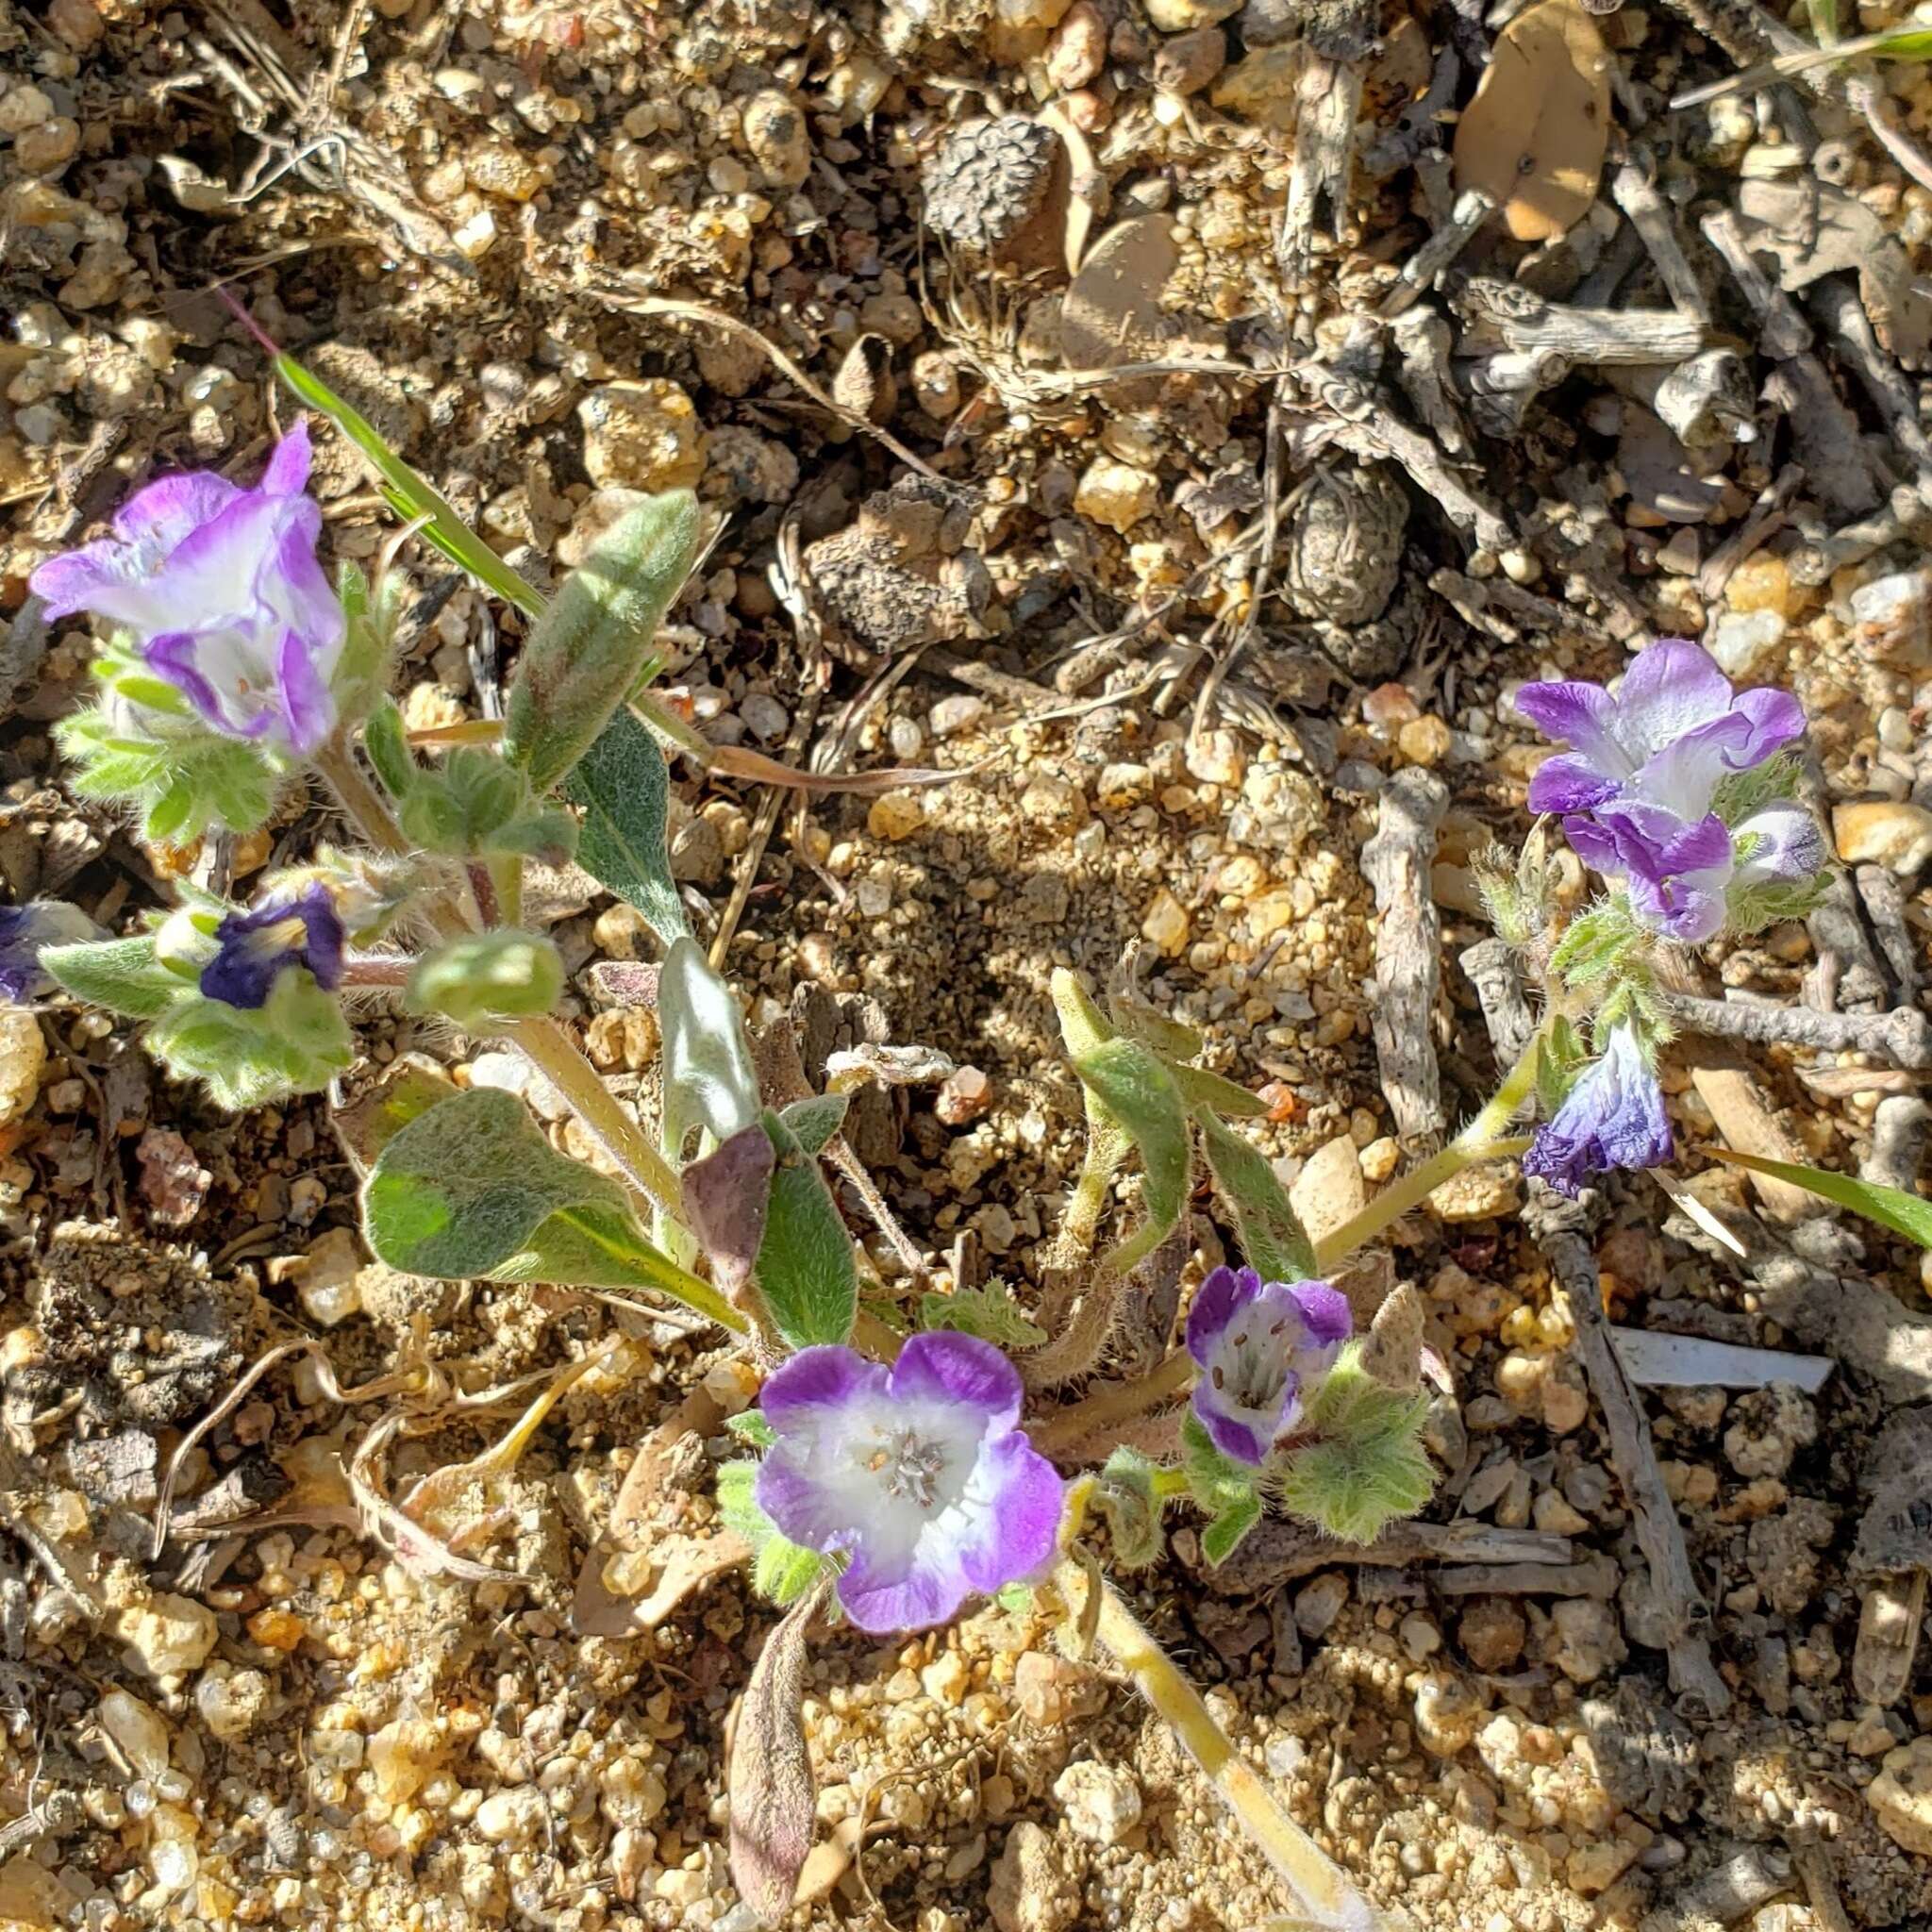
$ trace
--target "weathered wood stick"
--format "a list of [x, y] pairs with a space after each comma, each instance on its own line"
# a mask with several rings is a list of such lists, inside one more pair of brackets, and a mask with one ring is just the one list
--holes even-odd
[[1379, 915], [1375, 932], [1375, 996], [1372, 1002], [1372, 1024], [1382, 1086], [1393, 1114], [1398, 1137], [1411, 1146], [1439, 1138], [1446, 1125], [1433, 1034], [1435, 1008], [1440, 988], [1441, 924], [1430, 884], [1439, 831], [1448, 802], [1447, 786], [1431, 773], [1413, 768], [1397, 774], [1381, 793], [1377, 831], [1362, 849], [1362, 872], [1374, 890]]

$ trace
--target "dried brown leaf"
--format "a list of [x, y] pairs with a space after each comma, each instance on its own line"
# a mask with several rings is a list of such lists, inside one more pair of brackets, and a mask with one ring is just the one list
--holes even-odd
[[711, 1263], [714, 1284], [736, 1304], [748, 1280], [764, 1234], [775, 1153], [762, 1125], [755, 1124], [727, 1138], [713, 1153], [686, 1166], [681, 1176], [682, 1197], [688, 1219]]
[[745, 1903], [769, 1925], [790, 1912], [813, 1836], [816, 1793], [802, 1716], [807, 1630], [830, 1591], [831, 1578], [824, 1577], [794, 1604], [772, 1632], [757, 1662], [739, 1708], [729, 1764], [729, 1860], [732, 1878]]
[[1063, 298], [1060, 350], [1067, 364], [1074, 370], [1103, 369], [1153, 355], [1167, 334], [1159, 297], [1180, 257], [1170, 218], [1153, 213], [1116, 225], [1094, 244]]
[[1609, 58], [1599, 31], [1576, 0], [1541, 0], [1501, 32], [1474, 97], [1457, 125], [1454, 148], [1457, 189], [1482, 188], [1496, 199], [1513, 238], [1536, 242], [1560, 235], [1589, 211], [1598, 189], [1610, 124]]

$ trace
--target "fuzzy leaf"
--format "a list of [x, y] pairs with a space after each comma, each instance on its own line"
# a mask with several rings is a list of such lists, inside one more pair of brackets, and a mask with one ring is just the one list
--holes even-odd
[[957, 1291], [951, 1293], [928, 1292], [921, 1297], [921, 1325], [927, 1330], [952, 1330], [969, 1334], [1006, 1349], [1033, 1347], [1048, 1340], [1047, 1331], [1027, 1318], [1015, 1301], [1009, 1287], [996, 1276], [980, 1288]]
[[680, 591], [699, 551], [702, 520], [695, 496], [687, 490], [650, 497], [630, 510], [598, 539], [582, 563], [570, 575], [528, 637], [506, 705], [504, 756], [525, 772], [540, 794], [556, 786], [591, 748], [637, 681], [658, 625]]
[[355, 1044], [337, 997], [322, 990], [305, 969], [278, 974], [264, 1005], [258, 1009], [241, 1008], [195, 993], [170, 1006], [151, 1025], [143, 1041], [148, 1052], [176, 1077], [202, 1080], [218, 1106], [240, 1113], [294, 1094], [320, 1091], [354, 1063]]
[[473, 532], [450, 504], [393, 450], [371, 423], [291, 356], [276, 354], [275, 370], [300, 399], [327, 415], [376, 471], [384, 497], [406, 523], [426, 515], [431, 519], [422, 531], [425, 540], [509, 604], [534, 616], [544, 608], [540, 594]]
[[441, 1014], [468, 1032], [485, 1031], [501, 1022], [547, 1013], [555, 1007], [565, 984], [562, 961], [555, 943], [546, 937], [503, 927], [453, 938], [419, 959], [410, 973], [403, 1002], [411, 1012]]
[[668, 844], [669, 774], [662, 750], [651, 731], [626, 709], [618, 709], [564, 781], [564, 793], [585, 812], [577, 851], [578, 862], [601, 883], [641, 911], [660, 941], [668, 946], [691, 931], [670, 867]]
[[1932, 1249], [1932, 1201], [1889, 1186], [1862, 1181], [1855, 1176], [1758, 1156], [1712, 1147], [1707, 1150], [1713, 1158], [1787, 1182], [1863, 1216], [1924, 1248]]
[[1115, 1037], [1114, 1030], [1071, 972], [1063, 968], [1056, 968], [1050, 979], [1051, 993], [1060, 1023], [1063, 1040], [1069, 1056], [1077, 1059]]
[[1207, 1108], [1223, 1117], [1257, 1118], [1267, 1115], [1270, 1105], [1246, 1089], [1208, 1070], [1168, 1062], [1168, 1069], [1188, 1106], [1193, 1108]]
[[1108, 1013], [1114, 1030], [1147, 1046], [1165, 1061], [1190, 1061], [1203, 1051], [1206, 1042], [1198, 1030], [1173, 1018], [1124, 991], [1111, 991], [1107, 997]]
[[816, 1155], [841, 1131], [852, 1098], [846, 1091], [808, 1097], [791, 1103], [780, 1110], [780, 1116], [807, 1153]]
[[1276, 1480], [1282, 1507], [1343, 1541], [1366, 1544], [1392, 1521], [1412, 1516], [1425, 1505], [1435, 1487], [1435, 1473], [1419, 1440], [1429, 1404], [1425, 1395], [1396, 1391], [1373, 1379], [1361, 1366], [1359, 1343], [1348, 1346], [1315, 1395], [1304, 1425], [1318, 1439], [1289, 1454]]
[[1194, 1117], [1202, 1131], [1208, 1166], [1217, 1188], [1235, 1221], [1237, 1235], [1244, 1258], [1267, 1280], [1291, 1283], [1315, 1277], [1318, 1267], [1314, 1249], [1270, 1162], [1255, 1148], [1205, 1108], [1196, 1108]]
[[1186, 1200], [1191, 1175], [1191, 1148], [1188, 1118], [1173, 1076], [1149, 1048], [1130, 1040], [1115, 1038], [1076, 1059], [1074, 1066], [1082, 1082], [1130, 1138], [1141, 1156], [1143, 1168], [1144, 1224], [1108, 1257], [1105, 1265], [1113, 1273], [1125, 1273], [1155, 1249], [1178, 1224]]
[[1164, 1549], [1161, 1499], [1157, 1491], [1154, 1463], [1143, 1454], [1124, 1445], [1114, 1450], [1100, 1473], [1093, 1500], [1107, 1519], [1115, 1560], [1122, 1569], [1143, 1568], [1158, 1560]]
[[194, 992], [194, 982], [158, 960], [154, 937], [144, 937], [43, 948], [40, 956], [41, 966], [68, 992], [108, 1011], [138, 1019], [156, 1019], [181, 998]]
[[480, 1087], [457, 1094], [411, 1121], [388, 1139], [363, 1190], [364, 1225], [376, 1257], [404, 1272], [437, 1277], [544, 1282], [608, 1289], [653, 1289], [670, 1295], [733, 1328], [743, 1321], [712, 1289], [682, 1271], [642, 1239], [620, 1186], [554, 1150], [516, 1095]]
[[376, 775], [393, 799], [400, 800], [408, 796], [421, 773], [407, 741], [406, 729], [400, 712], [393, 700], [386, 696], [375, 705], [363, 727], [363, 746]]
[[791, 1912], [798, 1878], [814, 1836], [816, 1790], [802, 1714], [808, 1626], [830, 1586], [823, 1580], [791, 1607], [765, 1641], [739, 1707], [728, 1774], [730, 1872], [741, 1896], [765, 1924], [774, 1924]]
[[687, 1221], [711, 1261], [713, 1281], [734, 1302], [751, 1274], [764, 1235], [775, 1157], [772, 1141], [761, 1124], [756, 1124], [728, 1138], [711, 1154], [684, 1167], [680, 1178]]
[[1574, 920], [1566, 929], [1551, 958], [1550, 974], [1580, 988], [1596, 984], [1612, 975], [1640, 938], [1627, 906], [1621, 899], [1598, 903]]
[[776, 1441], [775, 1433], [760, 1409], [751, 1408], [726, 1418], [724, 1424], [727, 1431], [750, 1446], [760, 1450], [769, 1449]]
[[792, 1348], [848, 1341], [858, 1311], [858, 1281], [851, 1237], [814, 1158], [807, 1154], [777, 1114], [767, 1110], [762, 1121], [776, 1156], [763, 1236], [754, 1272], [777, 1333]]
[[1182, 1424], [1182, 1466], [1193, 1502], [1205, 1513], [1215, 1516], [1236, 1506], [1256, 1490], [1256, 1473], [1233, 1462], [1215, 1445], [1198, 1417], [1190, 1410]]
[[737, 997], [708, 964], [701, 948], [689, 937], [679, 937], [671, 947], [658, 977], [658, 1010], [662, 1038], [664, 1147], [674, 1163], [681, 1161], [685, 1139], [692, 1127], [701, 1125], [721, 1142], [758, 1120], [760, 1109], [757, 1081]]
[[[758, 1462], [741, 1458], [720, 1466], [716, 1481], [720, 1516], [726, 1528], [741, 1538], [753, 1551], [753, 1585], [758, 1595], [781, 1607], [792, 1603], [822, 1576], [834, 1570], [836, 1561], [787, 1540], [757, 1505], [754, 1490]], [[749, 1410], [726, 1423], [733, 1433], [758, 1447], [768, 1447], [775, 1438], [759, 1411]]]
[[1213, 1518], [1201, 1531], [1201, 1546], [1203, 1554], [1211, 1568], [1217, 1568], [1229, 1558], [1261, 1519], [1262, 1507], [1259, 1496], [1252, 1491]]

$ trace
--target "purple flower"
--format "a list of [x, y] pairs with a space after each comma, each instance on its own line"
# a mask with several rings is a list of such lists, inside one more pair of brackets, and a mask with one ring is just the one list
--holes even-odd
[[46, 947], [93, 940], [99, 933], [93, 922], [77, 908], [63, 902], [50, 901], [0, 908], [0, 1002], [21, 1004], [48, 992], [54, 983], [41, 967], [40, 954]]
[[1576, 813], [1598, 808], [1614, 800], [1633, 800], [1662, 808], [1689, 823], [1708, 813], [1714, 789], [1726, 774], [1757, 766], [1804, 734], [1804, 716], [1795, 697], [1766, 688], [1738, 693], [1703, 647], [1683, 639], [1665, 639], [1647, 647], [1631, 663], [1615, 696], [1601, 686], [1578, 680], [1527, 684], [1516, 693], [1516, 707], [1538, 728], [1571, 746], [1542, 763], [1531, 782], [1528, 802], [1533, 812]]
[[1304, 1397], [1330, 1368], [1352, 1329], [1351, 1312], [1345, 1296], [1325, 1282], [1264, 1283], [1256, 1269], [1221, 1266], [1206, 1276], [1190, 1309], [1186, 1334], [1187, 1348], [1202, 1371], [1191, 1398], [1195, 1413], [1217, 1448], [1230, 1458], [1256, 1467], [1264, 1462], [1278, 1440], [1291, 1431], [1304, 1410]]
[[1659, 1165], [1674, 1157], [1674, 1143], [1661, 1089], [1644, 1048], [1629, 1026], [1612, 1026], [1603, 1055], [1583, 1071], [1549, 1123], [1540, 1127], [1523, 1164], [1524, 1173], [1542, 1177], [1556, 1191], [1574, 1198], [1583, 1184], [1612, 1168], [1639, 1169]]
[[345, 616], [316, 558], [322, 512], [303, 491], [311, 460], [307, 427], [299, 423], [275, 448], [259, 485], [247, 491], [208, 471], [164, 477], [137, 492], [114, 518], [113, 536], [48, 561], [29, 580], [54, 619], [87, 610], [132, 632], [136, 653], [218, 733], [305, 754], [322, 744], [336, 722], [328, 686], [346, 634]]
[[318, 883], [292, 896], [278, 896], [250, 912], [228, 914], [215, 930], [217, 951], [201, 971], [198, 987], [204, 995], [237, 1008], [258, 1009], [265, 1006], [278, 974], [291, 968], [307, 968], [325, 991], [341, 985], [344, 937], [341, 922], [328, 891]]
[[814, 1551], [847, 1555], [836, 1591], [855, 1626], [874, 1634], [923, 1628], [949, 1621], [969, 1595], [986, 1594], [1037, 1573], [1055, 1554], [1063, 1496], [1063, 1480], [1017, 1427], [1024, 1391], [1019, 1374], [992, 1344], [960, 1333], [930, 1332], [910, 1337], [890, 1370], [843, 1346], [810, 1346], [791, 1358], [766, 1382], [760, 1406], [777, 1439], [761, 1462], [754, 1490], [758, 1505], [786, 1537]]

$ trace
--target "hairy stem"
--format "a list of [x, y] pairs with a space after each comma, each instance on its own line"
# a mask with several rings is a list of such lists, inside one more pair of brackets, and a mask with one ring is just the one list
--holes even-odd
[[1091, 1371], [1099, 1359], [1115, 1323], [1124, 1284], [1123, 1277], [1091, 1270], [1071, 1320], [1054, 1339], [1020, 1357], [1017, 1363], [1027, 1388], [1034, 1391], [1051, 1389]]
[[[1192, 1757], [1243, 1831], [1266, 1856], [1290, 1892], [1296, 1914], [1324, 1932], [1389, 1932], [1391, 1924], [1285, 1810], [1218, 1724], [1195, 1687], [1158, 1645], [1111, 1585], [1101, 1584], [1096, 1636]], [[1068, 1560], [1056, 1573], [1055, 1583], [1069, 1601], [1080, 1601], [1091, 1584], [1080, 1567]]]
[[1522, 1154], [1529, 1144], [1525, 1140], [1506, 1138], [1505, 1131], [1534, 1090], [1541, 1036], [1531, 1040], [1491, 1099], [1466, 1127], [1434, 1156], [1384, 1189], [1359, 1213], [1325, 1237], [1317, 1246], [1318, 1274], [1326, 1278], [1342, 1260], [1384, 1230], [1465, 1168], [1479, 1161]]
[[1169, 1356], [1149, 1374], [1135, 1382], [1111, 1384], [1080, 1401], [1060, 1408], [1034, 1427], [1034, 1443], [1043, 1455], [1057, 1456], [1108, 1428], [1125, 1424], [1183, 1393], [1194, 1378], [1195, 1364], [1184, 1349]]

